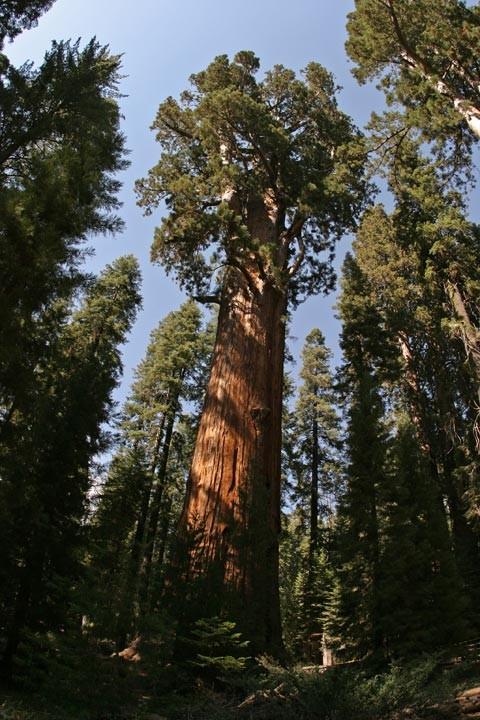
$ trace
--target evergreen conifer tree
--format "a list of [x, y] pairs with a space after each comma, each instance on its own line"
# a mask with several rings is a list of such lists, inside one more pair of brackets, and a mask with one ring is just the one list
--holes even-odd
[[[393, 394], [399, 389], [417, 433], [418, 443], [427, 460], [428, 471], [445, 500], [450, 520], [457, 563], [475, 605], [478, 591], [478, 543], [475, 526], [468, 518], [474, 516], [477, 505], [475, 477], [478, 462], [476, 444], [478, 403], [477, 397], [475, 289], [477, 285], [478, 229], [465, 218], [462, 200], [457, 193], [443, 189], [435, 164], [420, 156], [416, 146], [406, 142], [390, 175], [397, 202], [395, 210], [389, 217], [380, 206], [366, 213], [356, 240], [356, 261], [366, 283], [363, 300], [376, 308], [379, 326], [385, 339], [384, 348], [379, 347], [377, 361], [383, 381]], [[393, 362], [389, 370], [384, 360], [387, 346]], [[457, 310], [457, 302], [464, 310]]]
[[30, 28], [36, 24], [40, 15], [49, 9], [55, 0], [6, 0], [0, 9], [0, 50], [2, 50], [4, 42], [7, 38], [11, 40], [24, 30]]
[[[297, 400], [289, 431], [294, 446], [293, 457], [290, 464], [294, 482], [292, 497], [303, 521], [304, 536], [298, 547], [301, 559], [301, 577], [294, 582], [302, 589], [301, 612], [295, 613], [302, 626], [301, 636], [305, 649], [311, 634], [321, 635], [322, 629], [322, 605], [328, 588], [324, 587], [330, 542], [331, 521], [333, 515], [339, 476], [339, 419], [335, 407], [333, 381], [329, 366], [331, 354], [325, 346], [324, 338], [320, 330], [314, 329], [307, 336], [302, 353], [302, 366], [300, 372], [301, 384], [298, 391]], [[305, 546], [309, 548], [305, 554]]]
[[[422, 139], [433, 143], [445, 161], [447, 155], [454, 165], [469, 164], [472, 141], [480, 138], [480, 99], [478, 86], [479, 68], [480, 27], [478, 6], [469, 7], [463, 0], [360, 0], [356, 0], [355, 10], [349, 14], [347, 52], [356, 65], [353, 72], [360, 82], [377, 77], [386, 93], [389, 104], [402, 108], [396, 129], [389, 137], [395, 144], [413, 128], [421, 133]], [[396, 109], [390, 115], [390, 121], [395, 117]]]
[[[417, 177], [417, 192], [399, 192], [397, 210], [389, 217], [380, 206], [367, 212], [354, 243], [355, 256], [347, 258], [340, 308], [343, 322], [342, 341], [345, 357], [342, 382], [350, 397], [346, 491], [339, 505], [337, 544], [337, 576], [325, 622], [337, 646], [355, 658], [370, 654], [394, 657], [441, 645], [449, 637], [460, 637], [462, 630], [461, 614], [465, 609], [463, 589], [456, 567], [457, 562], [466, 580], [465, 565], [475, 548], [452, 479], [463, 466], [461, 446], [452, 452], [455, 441], [448, 429], [448, 418], [456, 417], [458, 431], [463, 426], [461, 389], [463, 369], [457, 373], [459, 345], [442, 319], [449, 303], [440, 274], [431, 270], [436, 261], [432, 238], [439, 237], [438, 249], [445, 240], [435, 225], [427, 223], [428, 211], [442, 201], [437, 195], [429, 200], [419, 190], [430, 175], [426, 167]], [[449, 534], [445, 508], [447, 506], [453, 538]], [[384, 417], [384, 404], [389, 410], [389, 417]], [[409, 423], [402, 419], [407, 410]], [[446, 222], [438, 215], [439, 226]]]
[[60, 630], [68, 621], [72, 592], [81, 574], [81, 554], [84, 537], [83, 523], [87, 507], [87, 494], [90, 487], [90, 462], [104, 446], [103, 426], [109, 419], [113, 403], [112, 394], [121, 373], [120, 347], [132, 324], [140, 301], [138, 264], [133, 257], [124, 257], [109, 266], [90, 287], [81, 306], [57, 335], [50, 338], [50, 353], [35, 369], [35, 394], [31, 395], [31, 407], [15, 416], [8, 446], [2, 447], [2, 469], [0, 490], [3, 504], [9, 508], [9, 522], [1, 529], [8, 581], [1, 589], [8, 642], [3, 659], [6, 670], [10, 670], [23, 628]]
[[85, 285], [86, 277], [81, 265], [87, 235], [117, 231], [122, 224], [114, 213], [119, 204], [116, 196], [120, 184], [113, 174], [125, 167], [123, 137], [119, 129], [118, 87], [120, 59], [93, 40], [81, 49], [78, 43], [55, 43], [38, 70], [27, 64], [18, 70], [7, 63], [0, 68], [0, 105], [2, 109], [2, 130], [0, 141], [0, 436], [8, 432], [10, 423], [15, 421], [15, 414], [24, 412], [32, 403], [30, 392], [35, 392], [35, 368], [49, 353], [50, 337], [67, 317], [71, 296]]
[[[333, 246], [334, 240], [353, 225], [364, 198], [360, 137], [336, 103], [333, 79], [323, 67], [311, 62], [300, 81], [293, 72], [277, 65], [260, 83], [254, 78], [260, 64], [252, 52], [239, 52], [231, 63], [226, 56], [218, 56], [206, 70], [191, 77], [192, 89], [183, 93], [179, 103], [170, 97], [160, 106], [154, 126], [163, 152], [159, 162], [138, 186], [141, 204], [150, 212], [164, 199], [169, 212], [154, 235], [153, 256], [191, 292], [212, 298], [211, 283], [218, 279], [221, 286], [219, 320], [211, 375], [192, 463], [187, 501], [181, 523], [183, 534], [195, 538], [190, 551], [189, 574], [214, 583], [209, 592], [235, 620], [256, 649], [277, 652], [281, 646], [278, 592], [278, 554], [282, 378], [286, 303], [331, 286], [332, 276], [320, 252]], [[190, 603], [203, 613], [198, 592], [194, 591]], [[219, 265], [224, 268], [220, 279], [213, 276]]]
[[390, 659], [407, 658], [418, 653], [436, 649], [461, 638], [465, 630], [465, 600], [451, 547], [451, 543], [439, 487], [432, 479], [425, 456], [420, 451], [414, 427], [406, 417], [397, 419], [397, 433], [391, 448], [390, 460], [391, 480], [382, 490], [380, 509], [382, 534], [381, 573], [381, 608], [382, 626], [386, 649]]
[[338, 579], [332, 590], [333, 596], [329, 601], [336, 606], [334, 614], [331, 607], [326, 607], [324, 622], [327, 641], [348, 658], [383, 657], [384, 649], [384, 638], [381, 613], [381, 542], [379, 520], [379, 494], [387, 482], [386, 443], [382, 403], [375, 377], [361, 359], [357, 358], [354, 364], [355, 373], [350, 390], [350, 404], [348, 412], [347, 444], [348, 464], [346, 469], [345, 488], [339, 501], [337, 527], [336, 550], [334, 561]]
[[[178, 518], [179, 507], [185, 492], [185, 464], [191, 430], [185, 403], [201, 403], [211, 356], [212, 331], [210, 327], [202, 330], [202, 316], [196, 303], [188, 300], [179, 310], [169, 313], [152, 333], [145, 357], [137, 368], [132, 389], [123, 409], [120, 427], [119, 448], [112, 460], [105, 485], [102, 490], [91, 531], [95, 550], [92, 559], [93, 581], [98, 587], [96, 598], [90, 609], [94, 622], [115, 638], [120, 650], [147, 619], [158, 602], [158, 587], [163, 568], [173, 514]], [[109, 582], [112, 578], [119, 591], [112, 598]]]

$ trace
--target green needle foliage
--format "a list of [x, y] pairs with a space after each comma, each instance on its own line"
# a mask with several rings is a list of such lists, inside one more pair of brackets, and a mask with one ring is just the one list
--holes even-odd
[[188, 661], [189, 665], [195, 668], [199, 668], [207, 678], [220, 680], [227, 683], [236, 675], [246, 668], [249, 657], [242, 655], [250, 643], [242, 639], [241, 633], [237, 632], [235, 623], [216, 616], [211, 618], [196, 621], [190, 633], [189, 637], [184, 639], [184, 643], [190, 647], [195, 659]]
[[[340, 309], [344, 325], [342, 339], [345, 358], [342, 383], [349, 395], [346, 491], [339, 504], [336, 567], [337, 575], [325, 624], [338, 649], [352, 657], [405, 657], [423, 647], [434, 648], [462, 635], [465, 629], [465, 586], [473, 599], [476, 595], [475, 562], [477, 542], [467, 522], [464, 493], [459, 483], [468, 462], [469, 428], [465, 425], [469, 401], [462, 395], [465, 367], [458, 354], [462, 350], [457, 338], [448, 333], [444, 318], [452, 310], [439, 269], [434, 248], [454, 240], [456, 228], [465, 227], [459, 213], [456, 222], [450, 222], [457, 211], [439, 195], [425, 192], [427, 180], [435, 181], [433, 166], [420, 163], [409, 177], [404, 166], [395, 177], [398, 191], [396, 209], [389, 217], [381, 206], [366, 213], [354, 244], [355, 257], [347, 257]], [[454, 436], [451, 431], [452, 420], [457, 430]]]
[[[333, 277], [320, 253], [328, 247], [331, 251], [335, 240], [353, 225], [365, 198], [365, 186], [362, 176], [362, 139], [347, 116], [337, 108], [334, 79], [320, 64], [310, 62], [301, 79], [279, 64], [266, 73], [262, 82], [255, 79], [260, 63], [252, 52], [242, 51], [230, 62], [226, 55], [219, 56], [203, 71], [191, 76], [191, 89], [183, 92], [179, 102], [170, 97], [161, 104], [153, 127], [162, 149], [162, 157], [146, 178], [137, 183], [139, 203], [149, 214], [165, 200], [168, 213], [155, 233], [151, 257], [176, 275], [179, 281], [190, 293], [207, 294], [218, 267], [244, 268], [250, 257], [270, 281], [283, 288], [292, 274], [296, 276], [290, 291], [291, 300], [331, 286]], [[270, 204], [278, 216], [278, 236], [268, 242], [247, 230], [247, 222], [259, 200]]]
[[0, 50], [2, 49], [5, 39], [12, 39], [26, 29], [30, 28], [36, 24], [40, 15], [47, 11], [53, 4], [54, 0], [6, 0], [0, 9]]
[[322, 520], [327, 520], [333, 508], [336, 488], [338, 483], [338, 453], [340, 444], [339, 418], [335, 406], [336, 398], [330, 366], [331, 353], [325, 345], [325, 339], [320, 330], [314, 329], [307, 335], [302, 352], [302, 366], [300, 372], [301, 383], [298, 392], [291, 431], [295, 437], [296, 447], [295, 470], [296, 478], [296, 488], [293, 496], [305, 509], [309, 521], [312, 549], [315, 549], [319, 541], [318, 523]]
[[[116, 195], [120, 185], [114, 174], [126, 166], [118, 105], [119, 59], [94, 40], [87, 43], [54, 42], [38, 69], [30, 62], [16, 69], [3, 54], [0, 58], [0, 475], [2, 557], [0, 603], [3, 667], [9, 673], [22, 635], [65, 630], [72, 621], [78, 624], [76, 603], [85, 544], [84, 524], [94, 456], [105, 447], [104, 425], [109, 421], [113, 405], [111, 396], [121, 374], [120, 345], [124, 342], [140, 303], [138, 265], [133, 257], [120, 258], [94, 281], [81, 267], [87, 235], [117, 231], [122, 224], [115, 212], [119, 205]], [[52, 2], [3, 2], [0, 12], [0, 44], [32, 25]]]
[[[199, 442], [185, 509], [185, 532], [194, 538], [188, 561], [196, 564], [195, 556], [204, 556], [199, 565], [206, 581], [210, 573], [221, 589], [214, 593], [222, 606], [229, 587], [245, 577], [234, 590], [242, 606], [235, 618], [252, 640], [255, 633], [258, 648], [281, 652], [276, 555], [279, 495], [280, 423], [276, 421], [281, 405], [284, 323], [288, 302], [295, 304], [311, 294], [333, 287], [334, 275], [331, 262], [336, 239], [353, 227], [369, 193], [363, 175], [363, 139], [348, 117], [338, 109], [334, 79], [321, 65], [311, 62], [298, 78], [293, 71], [277, 65], [258, 82], [259, 61], [252, 52], [242, 51], [231, 60], [219, 55], [205, 70], [191, 77], [191, 89], [182, 93], [179, 101], [169, 98], [161, 104], [153, 126], [163, 150], [159, 161], [146, 178], [137, 183], [140, 205], [152, 213], [163, 200], [168, 212], [155, 232], [151, 257], [173, 273], [188, 293], [209, 299], [221, 289], [218, 342], [214, 356], [214, 368], [200, 438], [207, 432], [216, 446], [224, 448], [222, 458], [206, 471], [211, 487], [199, 492], [196, 483], [213, 458], [204, 442]], [[239, 387], [230, 411], [228, 392], [218, 402], [215, 388], [224, 382]], [[246, 424], [238, 464], [234, 436], [237, 415]], [[253, 543], [266, 557], [257, 563], [247, 547]], [[216, 570], [230, 554], [235, 557], [231, 571]], [[250, 489], [265, 476], [264, 491], [250, 494]], [[254, 588], [256, 610], [247, 608], [250, 589]], [[193, 526], [209, 516], [202, 537]], [[239, 514], [233, 507], [241, 494], [246, 509]], [[235, 476], [235, 493], [229, 490], [231, 467]], [[226, 346], [234, 347], [229, 370]], [[248, 549], [238, 554], [232, 544]], [[263, 440], [251, 441], [259, 431]], [[245, 300], [234, 301], [236, 293]], [[266, 377], [260, 376], [271, 365]]]
[[80, 267], [87, 235], [117, 231], [122, 225], [114, 211], [119, 207], [116, 196], [120, 184], [113, 174], [125, 167], [123, 138], [119, 130], [118, 88], [120, 59], [92, 40], [82, 50], [78, 43], [55, 43], [38, 70], [28, 64], [17, 70], [8, 64], [0, 69], [0, 105], [1, 109], [0, 162], [0, 398], [1, 413], [0, 426], [4, 429], [14, 414], [30, 404], [29, 394], [36, 364], [48, 350], [49, 339], [57, 322], [63, 323], [72, 294], [85, 284], [85, 274]]
[[[219, 56], [203, 71], [192, 75], [190, 89], [161, 103], [153, 126], [162, 151], [158, 163], [136, 186], [140, 205], [150, 214], [162, 205], [165, 213], [155, 233], [151, 256], [203, 303], [221, 302], [219, 341], [213, 354], [215, 320], [208, 325], [192, 299], [164, 318], [155, 329], [112, 434], [113, 394], [122, 373], [121, 350], [141, 303], [139, 266], [134, 257], [120, 257], [95, 279], [82, 268], [89, 236], [119, 230], [117, 172], [126, 166], [119, 110], [120, 59], [95, 41], [54, 43], [39, 66], [13, 67], [5, 54], [7, 41], [34, 25], [53, 0], [9, 0], [0, 7], [0, 656], [2, 672], [28, 687], [79, 699], [79, 713], [114, 717], [121, 698], [138, 695], [149, 702], [168, 683], [195, 684], [217, 700], [227, 687], [232, 710], [269, 716], [382, 715], [427, 693], [446, 692], [437, 659], [414, 660], [427, 651], [450, 660], [449, 643], [479, 634], [480, 231], [468, 217], [465, 187], [471, 179], [472, 148], [480, 134], [480, 10], [459, 0], [357, 0], [349, 16], [347, 50], [360, 83], [376, 78], [386, 94], [388, 111], [372, 117], [368, 142], [337, 107], [335, 80], [321, 65], [311, 62], [299, 76], [279, 64], [259, 78], [259, 60], [250, 52]], [[358, 232], [344, 265], [340, 310], [343, 362], [334, 384], [322, 332], [315, 328], [306, 338], [295, 403], [284, 403], [283, 494], [277, 484], [280, 424], [269, 434], [270, 420], [279, 417], [284, 324], [290, 308], [311, 294], [334, 287], [332, 260], [336, 239], [354, 228]], [[284, 501], [279, 570], [284, 642], [290, 657], [320, 664], [325, 648], [360, 664], [321, 672], [280, 669], [264, 658], [253, 673], [254, 634], [259, 627], [260, 648], [281, 649], [276, 583], [278, 497]], [[208, 534], [185, 539], [178, 530], [179, 515], [199, 489], [208, 497]], [[245, 337], [228, 359], [230, 383], [217, 376], [210, 386], [211, 408], [231, 391], [237, 405], [200, 415], [212, 361]], [[393, 195], [393, 208], [368, 207], [370, 188], [363, 172], [370, 153]], [[207, 607], [230, 607], [228, 572], [252, 629], [250, 645], [238, 632], [234, 616]], [[199, 425], [208, 439], [199, 486], [189, 468]], [[202, 577], [201, 552], [217, 546], [229, 561]], [[241, 486], [227, 523], [216, 525], [219, 486], [226, 506], [237, 482]], [[261, 463], [272, 470], [270, 509], [261, 515]], [[131, 644], [139, 665], [98, 653]], [[228, 534], [238, 514], [249, 532], [229, 546]], [[98, 457], [113, 445], [116, 440], [106, 471], [99, 471]], [[374, 669], [393, 663], [390, 673], [368, 677], [369, 662]], [[183, 568], [179, 544], [196, 560]], [[463, 682], [466, 664], [447, 672]], [[292, 379], [284, 379], [284, 395], [295, 396]], [[253, 487], [251, 515], [241, 504]], [[202, 596], [211, 581], [219, 596]], [[244, 687], [250, 696], [239, 706], [237, 695]], [[240, 454], [245, 462], [241, 481], [236, 468]], [[85, 704], [92, 680], [99, 688]]]
[[[328, 556], [330, 547], [331, 524], [340, 477], [339, 456], [340, 439], [339, 418], [335, 408], [335, 394], [329, 364], [331, 356], [320, 330], [314, 329], [307, 336], [302, 353], [301, 381], [294, 410], [288, 420], [288, 441], [291, 448], [288, 459], [292, 482], [291, 500], [295, 507], [286, 520], [282, 541], [281, 562], [281, 600], [284, 622], [284, 630], [288, 649], [302, 652], [308, 656], [310, 638], [314, 633], [318, 641], [322, 631], [322, 618], [329, 582]], [[313, 659], [318, 659], [318, 653], [311, 652]]]
[[350, 400], [348, 412], [347, 442], [348, 464], [346, 468], [345, 488], [339, 499], [336, 540], [336, 555], [334, 559], [336, 578], [331, 591], [331, 599], [325, 610], [324, 626], [328, 642], [349, 659], [371, 657], [378, 659], [383, 653], [383, 642], [380, 609], [380, 560], [379, 494], [387, 482], [386, 471], [386, 437], [383, 413], [383, 406], [374, 374], [363, 359], [362, 355], [351, 357]]
[[123, 408], [119, 430], [118, 449], [111, 461], [106, 481], [101, 491], [97, 510], [92, 520], [91, 534], [92, 548], [89, 615], [96, 628], [115, 640], [122, 650], [126, 641], [148, 625], [160, 602], [166, 561], [172, 541], [172, 533], [183, 499], [190, 457], [197, 419], [190, 416], [188, 408], [196, 408], [202, 401], [210, 361], [213, 338], [211, 325], [204, 328], [200, 310], [194, 301], [187, 301], [179, 310], [169, 313], [152, 333], [145, 357], [138, 366], [131, 392]]
[[448, 644], [465, 633], [466, 604], [453, 553], [441, 496], [438, 488], [432, 480], [426, 461], [419, 449], [415, 431], [408, 419], [404, 417], [397, 420], [398, 427], [389, 458], [392, 478], [382, 491], [381, 519], [383, 542], [381, 576], [381, 607], [382, 625], [387, 653], [395, 659], [411, 657], [421, 649], [427, 653]]
[[448, 159], [456, 166], [469, 165], [472, 142], [480, 137], [480, 97], [478, 89], [480, 37], [480, 16], [478, 6], [469, 7], [461, 0], [356, 0], [355, 9], [349, 16], [348, 27], [349, 37], [345, 48], [355, 64], [354, 74], [360, 82], [377, 77], [386, 93], [388, 103], [401, 109], [401, 114], [390, 113], [390, 121], [397, 116], [397, 124], [383, 139], [384, 143], [392, 142], [395, 146], [412, 127], [420, 131], [423, 141], [432, 142], [444, 160]]
[[8, 641], [6, 660], [10, 662], [16, 650], [23, 628], [61, 630], [71, 619], [71, 607], [82, 571], [81, 566], [82, 551], [85, 539], [83, 523], [88, 504], [88, 492], [92, 482], [90, 468], [93, 457], [104, 448], [103, 426], [109, 419], [113, 403], [112, 394], [121, 374], [120, 344], [124, 342], [140, 303], [139, 288], [140, 276], [136, 260], [132, 256], [121, 258], [106, 269], [87, 291], [83, 302], [67, 324], [57, 330], [57, 335], [50, 338], [50, 353], [36, 366], [34, 391], [29, 409], [16, 414], [1, 453], [1, 495], [6, 514], [1, 531], [5, 555], [2, 572], [6, 572], [6, 582], [2, 585], [1, 602]]
[[466, 218], [462, 199], [457, 193], [445, 190], [436, 172], [436, 166], [421, 156], [415, 146], [405, 142], [397, 164], [391, 171], [391, 183], [396, 195], [396, 208], [390, 216], [380, 206], [366, 214], [359, 233], [356, 250], [357, 272], [363, 275], [366, 283], [362, 302], [375, 308], [377, 323], [392, 360], [388, 373], [381, 346], [373, 350], [383, 380], [401, 389], [404, 405], [408, 410], [440, 492], [444, 494], [451, 518], [456, 556], [467, 585], [475, 584], [478, 549], [474, 519], [478, 508], [478, 486], [476, 482], [478, 451], [479, 324], [477, 311], [479, 251], [478, 228]]

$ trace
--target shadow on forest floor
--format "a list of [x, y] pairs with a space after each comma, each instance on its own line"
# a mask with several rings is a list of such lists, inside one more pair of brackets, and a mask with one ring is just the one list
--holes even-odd
[[477, 651], [473, 654], [462, 656], [455, 653], [421, 657], [406, 664], [375, 673], [359, 665], [346, 665], [325, 669], [319, 666], [283, 668], [263, 658], [253, 669], [218, 679], [195, 678], [184, 669], [156, 665], [151, 656], [136, 662], [127, 662], [118, 657], [101, 654], [79, 657], [68, 667], [58, 667], [40, 687], [23, 689], [0, 689], [0, 720], [408, 720], [457, 720], [461, 718], [480, 718], [480, 689], [477, 706], [475, 698], [466, 698], [462, 708], [455, 698], [463, 691], [480, 686], [480, 658]]

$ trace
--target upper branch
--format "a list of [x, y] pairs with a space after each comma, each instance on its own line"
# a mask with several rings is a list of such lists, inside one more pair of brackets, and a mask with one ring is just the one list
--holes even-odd
[[297, 273], [301, 266], [303, 262], [305, 255], [305, 245], [302, 237], [299, 234], [296, 239], [298, 246], [299, 251], [292, 265], [288, 269], [288, 276], [293, 277]]

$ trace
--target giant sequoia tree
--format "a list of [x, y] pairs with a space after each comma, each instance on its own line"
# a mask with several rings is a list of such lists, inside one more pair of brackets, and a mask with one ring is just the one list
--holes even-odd
[[206, 70], [191, 77], [192, 88], [182, 94], [179, 103], [171, 97], [161, 104], [154, 125], [162, 150], [160, 161], [138, 185], [141, 203], [149, 213], [164, 199], [168, 212], [155, 234], [152, 257], [175, 275], [188, 291], [210, 297], [219, 295], [220, 310], [212, 370], [195, 449], [181, 527], [192, 539], [188, 571], [191, 576], [217, 582], [223, 598], [236, 594], [238, 605], [249, 609], [245, 628], [257, 648], [276, 650], [280, 641], [277, 568], [279, 517], [282, 380], [285, 318], [288, 302], [299, 302], [302, 296], [330, 288], [334, 275], [320, 252], [332, 249], [336, 238], [353, 226], [364, 197], [359, 136], [348, 118], [337, 108], [333, 78], [322, 66], [311, 62], [300, 79], [290, 70], [278, 65], [260, 82], [254, 78], [260, 63], [251, 52], [240, 52], [231, 63], [226, 56], [218, 56]]

